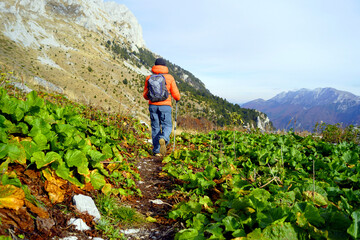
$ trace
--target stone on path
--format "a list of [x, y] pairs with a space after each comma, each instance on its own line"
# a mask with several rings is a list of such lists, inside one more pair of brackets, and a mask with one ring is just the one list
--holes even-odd
[[75, 218], [71, 218], [68, 222], [69, 225], [74, 225], [76, 230], [83, 231], [87, 230], [91, 230], [92, 229], [88, 226], [87, 225], [82, 219], [78, 218], [77, 219]]
[[81, 212], [89, 212], [87, 213], [94, 217], [95, 222], [96, 221], [100, 220], [101, 216], [99, 211], [96, 206], [92, 198], [91, 197], [80, 194], [79, 195], [75, 195], [73, 198], [74, 203], [77, 209]]

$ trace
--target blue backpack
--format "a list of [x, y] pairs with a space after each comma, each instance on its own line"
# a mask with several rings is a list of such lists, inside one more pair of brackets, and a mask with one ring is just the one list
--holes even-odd
[[148, 80], [148, 93], [147, 95], [150, 101], [153, 102], [157, 102], [166, 100], [169, 96], [169, 93], [166, 86], [166, 81], [165, 77], [161, 74], [156, 74], [158, 75], [151, 75], [149, 79]]

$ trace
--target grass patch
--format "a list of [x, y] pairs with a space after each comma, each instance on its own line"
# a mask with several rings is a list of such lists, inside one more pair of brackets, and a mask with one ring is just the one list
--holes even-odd
[[130, 207], [124, 206], [114, 196], [110, 196], [101, 194], [97, 196], [96, 200], [96, 204], [102, 216], [96, 227], [98, 230], [103, 231], [104, 234], [111, 239], [125, 239], [123, 235], [120, 232], [119, 226], [128, 227], [134, 227], [138, 226], [142, 223], [146, 222], [144, 216], [139, 213], [134, 209]]

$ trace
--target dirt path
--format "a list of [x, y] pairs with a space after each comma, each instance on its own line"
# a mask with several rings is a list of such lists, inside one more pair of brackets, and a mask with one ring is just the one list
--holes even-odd
[[[141, 191], [143, 196], [134, 198], [128, 203], [145, 216], [155, 218], [158, 222], [149, 224], [144, 228], [148, 229], [141, 235], [147, 239], [171, 240], [174, 239], [176, 224], [173, 220], [167, 218], [168, 213], [171, 209], [174, 202], [168, 199], [159, 198], [159, 194], [164, 193], [165, 189], [171, 191], [173, 183], [169, 177], [163, 175], [162, 172], [163, 163], [161, 158], [156, 157], [152, 158], [147, 158], [139, 160], [137, 167], [139, 170], [140, 176], [142, 180], [137, 182], [137, 186]], [[138, 236], [132, 236], [128, 239], [138, 239], [142, 236], [136, 235]]]

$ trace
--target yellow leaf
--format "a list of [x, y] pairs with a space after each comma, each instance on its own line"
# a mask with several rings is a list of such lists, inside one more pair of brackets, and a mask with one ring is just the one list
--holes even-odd
[[327, 197], [324, 196], [319, 193], [311, 191], [304, 191], [303, 194], [304, 198], [309, 201], [313, 201], [317, 206], [323, 206], [328, 205]]
[[15, 171], [8, 172], [8, 170], [6, 173], [9, 179], [10, 178], [17, 178], [17, 175]]
[[255, 210], [253, 208], [247, 207], [246, 206], [245, 211], [246, 213], [250, 214], [255, 212]]
[[66, 190], [65, 190], [60, 187], [64, 185], [68, 182], [67, 181], [60, 178], [56, 177], [54, 173], [53, 173], [48, 170], [43, 170], [42, 172], [44, 176], [47, 180], [45, 182], [45, 189], [48, 193], [50, 201], [55, 204], [55, 203], [59, 203], [63, 201], [66, 193]]
[[119, 164], [117, 163], [110, 163], [109, 165], [108, 163], [106, 168], [111, 172], [112, 172], [118, 168], [119, 166]]
[[105, 194], [107, 195], [111, 192], [112, 188], [112, 185], [108, 183], [107, 183], [102, 187], [101, 191]]
[[161, 172], [157, 175], [159, 175], [159, 177], [163, 178], [168, 176], [169, 175], [165, 172]]
[[25, 194], [23, 190], [12, 185], [0, 185], [0, 208], [6, 208], [18, 210], [19, 209], [24, 205]]
[[151, 222], [152, 223], [157, 222], [157, 219], [154, 218], [150, 216], [149, 215], [146, 219], [147, 222]]

